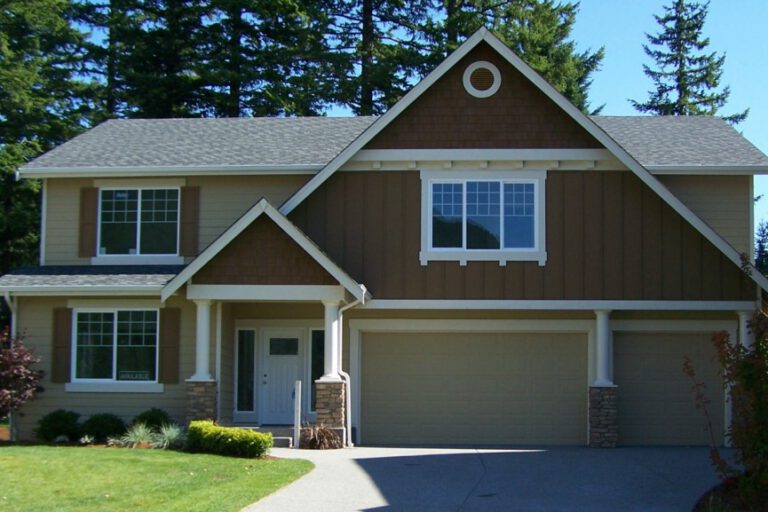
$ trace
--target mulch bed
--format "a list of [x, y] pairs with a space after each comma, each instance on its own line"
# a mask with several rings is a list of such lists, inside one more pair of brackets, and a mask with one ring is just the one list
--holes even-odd
[[691, 512], [749, 512], [749, 509], [743, 505], [736, 495], [736, 489], [735, 484], [731, 479], [718, 485], [709, 490], [698, 500]]
[[10, 439], [10, 428], [5, 426], [1, 426], [3, 427], [0, 427], [0, 441], [9, 441]]

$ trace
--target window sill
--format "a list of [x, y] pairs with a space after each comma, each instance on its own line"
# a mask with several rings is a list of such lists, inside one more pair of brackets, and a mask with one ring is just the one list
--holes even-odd
[[468, 251], [460, 250], [436, 251], [432, 251], [421, 251], [419, 255], [421, 265], [426, 266], [429, 261], [457, 261], [462, 266], [466, 266], [467, 262], [472, 261], [497, 261], [500, 266], [505, 266], [508, 261], [536, 261], [540, 267], [546, 265], [547, 255], [546, 251], [510, 251], [488, 250], [478, 250]]
[[168, 255], [102, 255], [91, 258], [91, 265], [184, 265], [184, 259], [182, 256]]
[[164, 393], [164, 384], [147, 382], [109, 382], [105, 383], [85, 382], [75, 382], [65, 384], [65, 391], [77, 393]]

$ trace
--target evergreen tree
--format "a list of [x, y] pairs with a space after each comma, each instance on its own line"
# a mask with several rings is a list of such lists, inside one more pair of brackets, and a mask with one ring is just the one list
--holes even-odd
[[[586, 113], [589, 109], [588, 90], [592, 82], [591, 75], [598, 70], [604, 56], [604, 50], [578, 52], [573, 41], [569, 40], [578, 11], [578, 3], [560, 2], [553, 0], [440, 0], [437, 7], [443, 15], [426, 26], [427, 37], [431, 44], [430, 65], [436, 65], [468, 37], [482, 26], [488, 27], [521, 58], [575, 105]], [[591, 113], [597, 113], [601, 107]]]
[[[709, 4], [686, 0], [674, 0], [672, 4], [664, 7], [664, 16], [654, 16], [662, 31], [656, 35], [645, 34], [650, 45], [643, 45], [646, 54], [656, 62], [657, 70], [644, 65], [644, 73], [652, 80], [654, 88], [645, 102], [631, 101], [637, 111], [661, 115], [716, 115], [719, 109], [725, 105], [730, 94], [730, 88], [726, 86], [719, 90], [726, 55], [706, 51], [711, 41], [702, 35]], [[748, 116], [748, 109], [743, 112], [724, 117], [729, 122], [736, 125]]]
[[768, 224], [764, 221], [759, 224], [755, 239], [755, 268], [764, 275], [768, 276]]

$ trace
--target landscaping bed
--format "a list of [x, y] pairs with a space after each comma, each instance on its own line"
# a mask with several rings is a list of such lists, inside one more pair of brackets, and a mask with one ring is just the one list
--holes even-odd
[[0, 446], [0, 462], [4, 481], [0, 493], [0, 509], [7, 511], [46, 510], [66, 511], [114, 511], [131, 510], [154, 511], [236, 511], [288, 484], [311, 470], [313, 466], [309, 461], [267, 458], [247, 459], [163, 450], [137, 450], [101, 447], [43, 446]]

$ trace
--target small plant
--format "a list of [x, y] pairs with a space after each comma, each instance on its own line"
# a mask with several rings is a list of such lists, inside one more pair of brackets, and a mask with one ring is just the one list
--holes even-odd
[[127, 430], [126, 433], [117, 440], [117, 445], [122, 447], [135, 448], [146, 448], [151, 447], [154, 441], [153, 432], [148, 426], [143, 423], [136, 423]]
[[109, 438], [122, 436], [126, 431], [126, 427], [123, 421], [117, 416], [113, 414], [104, 413], [94, 415], [87, 419], [82, 426], [82, 432], [98, 441], [102, 442]]
[[202, 420], [190, 422], [187, 435], [187, 449], [194, 452], [201, 452], [242, 457], [260, 457], [266, 454], [273, 444], [273, 439], [271, 433], [261, 433], [246, 429], [216, 426], [212, 421]]
[[153, 434], [153, 438], [152, 447], [160, 449], [178, 449], [182, 448], [185, 442], [185, 436], [180, 426], [175, 424], [165, 424], [160, 427], [159, 431]]
[[42, 377], [42, 371], [31, 369], [33, 365], [40, 362], [40, 358], [36, 356], [24, 346], [22, 338], [13, 338], [9, 336], [9, 332], [7, 328], [0, 333], [0, 419], [6, 418], [13, 412], [18, 410], [27, 402], [34, 398], [44, 389], [38, 385]]
[[39, 439], [45, 442], [53, 442], [63, 437], [72, 442], [79, 439], [81, 430], [78, 422], [80, 415], [76, 412], [59, 409], [44, 416], [39, 422], [36, 434]]
[[158, 431], [164, 425], [173, 423], [172, 419], [164, 410], [157, 408], [152, 408], [141, 413], [134, 418], [131, 425], [135, 425], [141, 423], [148, 427], [154, 431]]
[[95, 440], [95, 438], [91, 436], [86, 434], [87, 435], [84, 435], [80, 438], [79, 443], [83, 445], [90, 445], [94, 444]]
[[301, 430], [300, 445], [301, 448], [322, 450], [343, 448], [343, 444], [341, 439], [337, 432], [323, 424], [306, 426]]

